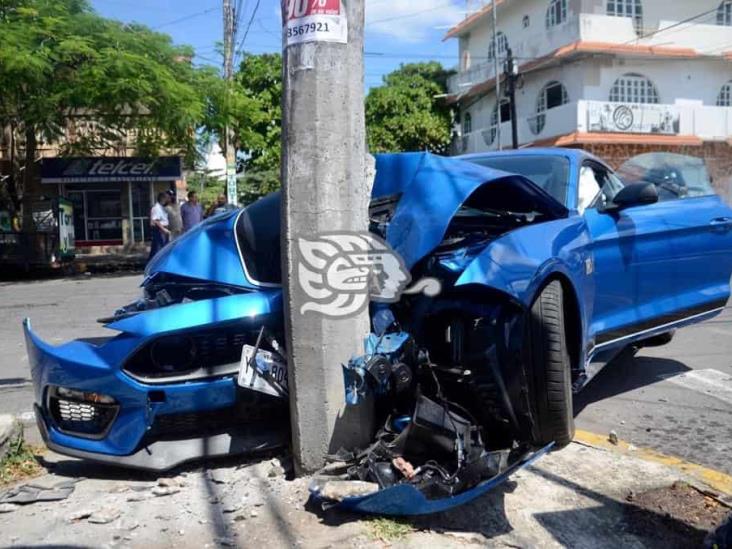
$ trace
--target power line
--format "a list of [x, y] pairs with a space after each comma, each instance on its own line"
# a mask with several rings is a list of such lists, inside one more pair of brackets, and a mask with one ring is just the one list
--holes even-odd
[[260, 5], [261, 0], [257, 0], [248, 23], [244, 34], [235, 52], [235, 62], [237, 61], [241, 54], [247, 37]]
[[199, 17], [218, 10], [220, 7], [216, 6], [206, 10], [187, 15], [180, 18], [163, 23], [152, 28], [152, 30], [157, 30], [164, 27], [173, 25], [190, 20], [191, 19]]
[[248, 1], [244, 3], [244, 0], [237, 0], [235, 11], [234, 36], [234, 42], [236, 43], [242, 20], [248, 6]]
[[448, 7], [452, 7], [455, 5], [451, 2], [442, 5], [410, 13], [368, 22], [365, 26], [367, 27], [375, 24], [394, 21], [417, 16], [422, 14], [440, 10]]
[[633, 42], [637, 42], [640, 40], [645, 39], [670, 30], [710, 14], [712, 13], [716, 13], [718, 9], [717, 7], [712, 9], [701, 13], [683, 20], [675, 23], [666, 27], [658, 29], [650, 33], [646, 33], [639, 36], [629, 41], [624, 43], [624, 45], [630, 44]]

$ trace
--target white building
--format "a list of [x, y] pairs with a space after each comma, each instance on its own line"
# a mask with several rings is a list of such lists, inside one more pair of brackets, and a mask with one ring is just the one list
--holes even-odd
[[[519, 145], [575, 146], [589, 149], [616, 165], [631, 155], [650, 150], [669, 150], [704, 156], [718, 183], [732, 189], [732, 0], [496, 0], [498, 54], [502, 72], [506, 49], [510, 47], [522, 74], [516, 96]], [[457, 154], [497, 149], [498, 104], [495, 93], [493, 4], [484, 5], [449, 31], [446, 37], [459, 39], [460, 70], [449, 82], [449, 101], [457, 107], [461, 128], [454, 147]], [[511, 146], [510, 111], [506, 99], [501, 99], [501, 147]]]

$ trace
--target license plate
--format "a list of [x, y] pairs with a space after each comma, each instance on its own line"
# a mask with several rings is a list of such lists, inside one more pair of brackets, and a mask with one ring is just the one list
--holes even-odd
[[238, 386], [277, 397], [283, 398], [288, 395], [288, 375], [287, 364], [277, 354], [264, 350], [259, 349], [253, 361], [255, 347], [248, 345], [243, 345], [238, 380]]

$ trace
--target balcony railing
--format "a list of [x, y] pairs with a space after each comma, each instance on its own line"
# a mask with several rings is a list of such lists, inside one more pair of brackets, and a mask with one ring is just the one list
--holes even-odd
[[[564, 105], [518, 120], [518, 131], [519, 145], [527, 145], [537, 141], [574, 133], [602, 133], [613, 134], [626, 133], [656, 135], [672, 135], [695, 136], [703, 140], [714, 141], [728, 140], [732, 135], [732, 107], [720, 107], [689, 104], [631, 104], [583, 100]], [[496, 125], [474, 131], [461, 137], [455, 144], [455, 153], [461, 154], [498, 149]], [[501, 146], [506, 149], [512, 145], [511, 123], [505, 120], [501, 125]]]
[[[650, 27], [646, 22], [642, 29], [647, 38], [641, 38], [636, 30], [635, 20], [631, 18], [610, 16], [602, 14], [583, 13], [577, 16], [572, 16], [564, 23], [545, 32], [532, 34], [528, 40], [512, 43], [514, 55], [521, 59], [534, 59], [543, 57], [564, 46], [580, 41], [591, 43], [606, 43], [627, 46], [646, 46], [690, 48], [700, 52], [712, 52], [721, 56], [725, 50], [725, 45], [732, 44], [732, 28], [724, 26], [694, 22], [687, 24], [663, 20]], [[473, 66], [469, 69], [461, 71], [448, 80], [449, 93], [459, 95], [468, 91], [471, 87], [485, 82], [494, 78], [495, 74], [493, 61], [488, 61]], [[485, 52], [471, 51], [471, 55], [477, 59], [485, 59]], [[674, 25], [673, 31], [666, 33], [657, 31]], [[490, 23], [486, 20], [486, 31], [490, 34]]]
[[475, 85], [485, 82], [494, 78], [495, 74], [494, 65], [492, 61], [489, 63], [482, 63], [474, 66], [467, 70], [459, 72], [448, 79], [448, 87], [449, 93], [458, 95], [466, 92]]

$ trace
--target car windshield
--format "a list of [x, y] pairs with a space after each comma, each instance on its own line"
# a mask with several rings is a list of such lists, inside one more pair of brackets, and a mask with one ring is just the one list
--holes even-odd
[[561, 156], [542, 155], [500, 156], [496, 155], [468, 159], [470, 162], [495, 169], [524, 176], [540, 187], [563, 205], [567, 205], [569, 178], [569, 160]]
[[699, 158], [677, 154], [660, 152], [643, 154], [632, 158], [623, 164], [617, 172], [618, 176], [627, 184], [646, 182], [653, 183], [658, 188], [660, 200], [670, 200], [682, 197], [689, 197], [706, 196], [714, 194], [712, 183], [704, 161]]
[[236, 238], [244, 260], [247, 276], [251, 282], [277, 284], [281, 282], [280, 243], [280, 206], [281, 202], [279, 193], [273, 193], [248, 206], [239, 217], [236, 227]]

